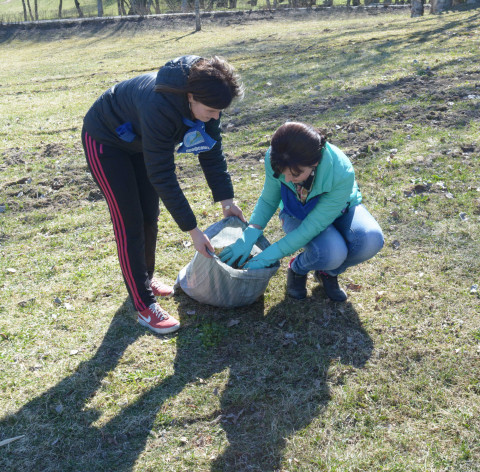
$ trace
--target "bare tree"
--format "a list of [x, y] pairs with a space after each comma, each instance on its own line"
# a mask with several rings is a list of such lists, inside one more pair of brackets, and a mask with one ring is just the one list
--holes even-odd
[[26, 7], [25, 0], [22, 0], [23, 11], [24, 15], [24, 21], [27, 21], [28, 20], [27, 15], [27, 11]]
[[77, 10], [78, 14], [79, 17], [82, 18], [84, 17], [84, 15], [79, 3], [78, 0], [74, 0], [75, 6]]
[[452, 0], [432, 0], [431, 3], [431, 7], [430, 12], [431, 14], [435, 14], [443, 12], [443, 11], [451, 9], [453, 4]]
[[197, 32], [201, 30], [201, 26], [200, 9], [200, 0], [195, 0], [195, 13], [196, 27], [195, 31]]
[[38, 17], [38, 0], [34, 0], [34, 7], [35, 15], [35, 19], [37, 22], [39, 18]]
[[61, 18], [62, 18], [62, 12], [63, 4], [63, 0], [59, 0], [58, 17]]
[[129, 15], [143, 15], [148, 14], [150, 13], [149, 9], [149, 5], [147, 1], [148, 0], [130, 0], [130, 8], [128, 12]]
[[411, 18], [423, 16], [424, 14], [424, 0], [412, 0], [411, 3]]
[[31, 1], [27, 0], [27, 4], [28, 10], [30, 17], [31, 21], [34, 21], [34, 17], [32, 13], [30, 2]]
[[127, 15], [125, 5], [125, 0], [117, 0], [118, 14], [121, 16]]
[[155, 12], [156, 14], [160, 14], [161, 12], [159, 2], [159, 0], [154, 0], [154, 6]]
[[98, 17], [103, 17], [104, 12], [103, 9], [103, 0], [97, 0], [97, 3]]

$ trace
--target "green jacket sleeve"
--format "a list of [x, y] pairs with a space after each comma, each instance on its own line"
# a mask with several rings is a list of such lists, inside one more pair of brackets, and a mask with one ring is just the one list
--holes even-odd
[[276, 211], [281, 201], [281, 182], [273, 176], [273, 171], [270, 164], [270, 150], [268, 150], [265, 157], [265, 181], [263, 189], [252, 214], [249, 223], [259, 225], [262, 229], [266, 226]]

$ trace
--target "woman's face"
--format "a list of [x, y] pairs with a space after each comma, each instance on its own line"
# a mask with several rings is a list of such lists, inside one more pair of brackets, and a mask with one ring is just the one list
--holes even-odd
[[207, 122], [213, 119], [218, 120], [222, 111], [220, 110], [209, 107], [194, 99], [192, 94], [188, 92], [188, 97], [190, 108], [194, 118], [203, 122]]
[[309, 177], [311, 173], [317, 166], [317, 165], [311, 166], [306, 167], [300, 166], [299, 169], [300, 172], [294, 171], [290, 168], [286, 168], [283, 172], [284, 177], [286, 182], [299, 183], [305, 181]]

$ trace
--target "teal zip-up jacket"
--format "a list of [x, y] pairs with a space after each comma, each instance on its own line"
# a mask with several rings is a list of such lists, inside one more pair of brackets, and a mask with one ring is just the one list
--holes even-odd
[[[279, 240], [276, 244], [284, 257], [293, 253], [303, 247], [338, 218], [346, 207], [352, 207], [361, 203], [362, 197], [356, 181], [353, 166], [345, 154], [335, 146], [327, 143], [320, 162], [316, 170], [312, 189], [307, 198], [307, 202], [319, 195], [318, 202], [298, 227]], [[286, 185], [288, 189], [296, 194], [294, 184], [285, 182], [283, 173], [278, 179], [274, 177], [274, 173], [270, 163], [270, 148], [265, 155], [265, 181], [262, 193], [258, 200], [249, 223], [265, 228], [279, 206], [283, 208], [281, 196], [281, 186]]]

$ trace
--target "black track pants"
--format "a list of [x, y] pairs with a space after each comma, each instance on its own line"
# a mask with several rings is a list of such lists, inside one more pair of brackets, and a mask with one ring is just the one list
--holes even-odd
[[148, 178], [142, 154], [130, 154], [120, 149], [102, 144], [97, 142], [83, 130], [82, 135], [82, 140], [88, 165], [93, 177], [106, 199], [113, 225], [119, 260], [124, 280], [128, 291], [136, 310], [141, 311], [156, 301], [150, 287], [150, 280], [154, 273], [156, 243], [158, 230], [159, 198]]

